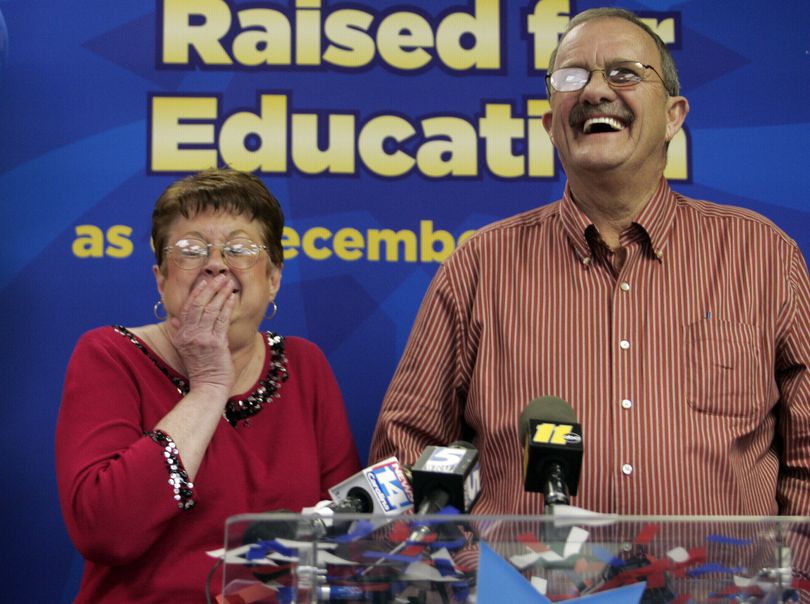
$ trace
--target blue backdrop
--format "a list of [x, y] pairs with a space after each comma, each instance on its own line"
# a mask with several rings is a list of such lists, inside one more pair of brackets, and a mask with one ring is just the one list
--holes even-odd
[[3, 333], [1, 445], [8, 490], [1, 500], [6, 553], [2, 599], [50, 602], [71, 600], [82, 566], [63, 529], [54, 480], [53, 437], [65, 366], [78, 335], [93, 326], [118, 322], [132, 326], [151, 322], [156, 292], [150, 269], [149, 215], [156, 196], [176, 177], [215, 164], [259, 172], [282, 203], [287, 218], [286, 261], [277, 317], [264, 327], [312, 339], [324, 349], [340, 381], [361, 455], [366, 455], [378, 408], [427, 285], [439, 262], [470, 229], [558, 198], [565, 182], [540, 123], [546, 100], [543, 80], [548, 52], [572, 13], [604, 3], [627, 7], [649, 18], [673, 50], [692, 109], [683, 135], [671, 146], [668, 173], [675, 189], [690, 196], [748, 207], [769, 216], [810, 254], [810, 209], [805, 186], [810, 153], [809, 2], [717, 0], [592, 2], [583, 0], [366, 0], [152, 1], [0, 0], [0, 199], [3, 205], [0, 293]]

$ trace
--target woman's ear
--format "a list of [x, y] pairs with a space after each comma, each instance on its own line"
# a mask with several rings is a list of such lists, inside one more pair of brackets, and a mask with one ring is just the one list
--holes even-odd
[[275, 298], [280, 288], [283, 265], [276, 265], [272, 263], [269, 269], [268, 288], [269, 297], [268, 300], [272, 302]]
[[166, 276], [157, 264], [152, 266], [152, 270], [156, 283], [157, 288], [159, 293], [162, 299], [165, 284], [166, 280]]

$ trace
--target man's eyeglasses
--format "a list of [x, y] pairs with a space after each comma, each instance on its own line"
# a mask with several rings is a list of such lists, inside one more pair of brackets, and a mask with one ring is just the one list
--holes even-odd
[[646, 70], [652, 70], [666, 87], [664, 80], [652, 66], [633, 61], [624, 61], [609, 65], [604, 68], [588, 70], [582, 67], [569, 67], [557, 69], [547, 74], [545, 79], [549, 94], [553, 90], [559, 92], [571, 92], [583, 89], [589, 82], [594, 72], [601, 72], [609, 86], [613, 88], [628, 88], [636, 85], [645, 80]]
[[191, 270], [200, 268], [206, 263], [211, 252], [211, 248], [218, 248], [226, 265], [233, 269], [240, 270], [246, 270], [255, 265], [262, 251], [267, 249], [265, 245], [260, 245], [247, 238], [237, 238], [221, 244], [212, 244], [196, 238], [186, 238], [177, 241], [174, 245], [164, 248], [178, 267], [185, 270]]

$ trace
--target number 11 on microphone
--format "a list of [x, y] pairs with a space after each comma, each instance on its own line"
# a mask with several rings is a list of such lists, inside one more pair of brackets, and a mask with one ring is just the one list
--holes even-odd
[[563, 445], [568, 444], [569, 440], [567, 437], [573, 429], [573, 425], [569, 424], [541, 423], [536, 426], [532, 442], [537, 443], [543, 443]]

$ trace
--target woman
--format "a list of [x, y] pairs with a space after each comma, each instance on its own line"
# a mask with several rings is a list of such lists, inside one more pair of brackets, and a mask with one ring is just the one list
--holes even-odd
[[234, 514], [284, 509], [297, 510], [328, 497], [327, 489], [358, 470], [359, 464], [337, 383], [325, 358], [316, 345], [299, 338], [285, 338], [257, 330], [278, 291], [281, 278], [283, 217], [279, 204], [257, 177], [229, 170], [211, 170], [173, 183], [158, 200], [151, 221], [157, 262], [153, 270], [161, 300], [155, 305], [156, 315], [165, 308], [165, 318], [158, 323], [130, 329], [119, 326], [94, 329], [80, 338], [68, 367], [56, 435], [57, 473], [60, 499], [69, 534], [86, 560], [78, 602], [204, 602], [205, 579], [214, 562], [205, 552], [222, 547], [225, 519]]

